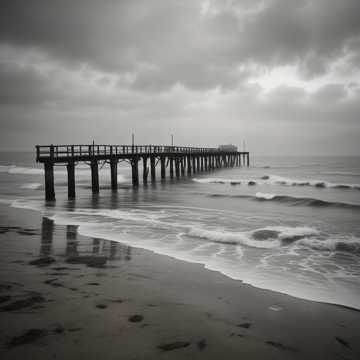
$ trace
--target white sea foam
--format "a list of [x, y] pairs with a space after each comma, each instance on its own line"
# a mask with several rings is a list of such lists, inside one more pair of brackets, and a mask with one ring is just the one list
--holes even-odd
[[272, 185], [295, 186], [310, 186], [320, 188], [327, 188], [350, 189], [360, 189], [360, 184], [338, 183], [332, 183], [324, 180], [304, 179], [295, 179], [274, 175], [266, 175], [259, 179], [245, 179], [240, 178], [236, 179], [218, 178], [194, 178], [193, 181], [198, 183], [211, 184], [211, 183], [218, 184], [230, 184], [234, 185], [238, 184], [251, 185]]
[[257, 192], [255, 195], [256, 198], [261, 199], [270, 200], [274, 199], [277, 195], [276, 194], [266, 193]]
[[40, 183], [26, 183], [22, 185], [21, 186], [22, 189], [36, 190], [41, 188], [42, 186], [42, 184]]
[[320, 231], [317, 229], [312, 227], [302, 226], [296, 226], [292, 227], [288, 226], [269, 226], [262, 229], [267, 230], [278, 232], [278, 238], [281, 240], [291, 239], [298, 238], [311, 237], [320, 235]]
[[331, 237], [326, 239], [308, 238], [303, 239], [299, 241], [297, 245], [298, 245], [310, 248], [314, 250], [325, 251], [329, 251], [333, 252], [336, 251], [354, 253], [360, 253], [360, 239], [354, 236], [347, 236], [349, 237], [341, 236], [336, 237]]
[[189, 230], [188, 235], [195, 237], [225, 244], [236, 245], [244, 245], [249, 247], [264, 248], [272, 248], [280, 246], [280, 241], [277, 239], [273, 239], [265, 241], [261, 241], [253, 239], [251, 237], [252, 232], [233, 232], [222, 230], [208, 230], [198, 227], [194, 227]]
[[14, 174], [29, 175], [35, 175], [42, 174], [44, 173], [43, 169], [37, 168], [22, 167], [14, 166], [10, 166], [7, 172], [10, 174]]

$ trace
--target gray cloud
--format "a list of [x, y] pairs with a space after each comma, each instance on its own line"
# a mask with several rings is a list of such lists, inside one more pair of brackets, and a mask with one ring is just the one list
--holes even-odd
[[[161, 90], [178, 82], [192, 88], [207, 88], [216, 86], [231, 87], [240, 81], [232, 71], [235, 66], [250, 61], [267, 66], [300, 62], [308, 76], [325, 73], [326, 63], [343, 54], [345, 48], [358, 52], [359, 48], [352, 41], [360, 36], [360, 23], [357, 16], [360, 12], [359, 0], [319, 0], [315, 1], [299, 0], [268, 0], [260, 10], [243, 14], [234, 10], [250, 10], [249, 2], [212, 2], [218, 12], [200, 17], [200, 3], [192, 1], [103, 1], [32, 1], [31, 5], [26, 1], [4, 0], [0, 17], [0, 41], [27, 46], [38, 47], [58, 58], [68, 61], [84, 62], [103, 70], [118, 73], [133, 71], [138, 75], [135, 86]], [[148, 71], [142, 70], [141, 64], [149, 65]]]
[[[176, 131], [178, 140], [184, 143], [202, 143], [216, 145], [220, 140], [238, 142], [246, 136], [252, 143], [262, 143], [263, 152], [271, 152], [269, 134], [276, 136], [280, 130], [289, 137], [282, 140], [290, 150], [297, 141], [306, 139], [310, 149], [316, 149], [316, 135], [324, 122], [330, 124], [323, 135], [331, 139], [338, 133], [351, 134], [351, 140], [338, 151], [359, 152], [359, 146], [354, 141], [354, 134], [359, 134], [360, 64], [360, 2], [356, 0], [216, 0], [210, 1], [178, 0], [122, 0], [88, 1], [46, 0], [3, 0], [0, 15], [0, 118], [2, 130], [1, 141], [9, 147], [8, 133], [17, 133], [17, 138], [26, 143], [40, 142], [53, 128], [64, 141], [71, 141], [66, 130], [71, 125], [73, 139], [89, 138], [94, 132], [105, 141], [127, 142], [127, 134], [135, 130], [140, 134], [154, 133], [157, 142], [167, 141], [168, 133]], [[278, 67], [292, 67], [299, 78], [298, 84], [286, 79], [276, 87], [268, 91], [256, 83], [250, 86], [248, 82]], [[189, 136], [188, 127], [207, 129], [203, 134], [196, 131]], [[114, 134], [113, 128], [119, 128], [123, 129], [121, 135]], [[100, 118], [102, 132], [97, 131]], [[153, 128], [161, 129], [155, 134]]]

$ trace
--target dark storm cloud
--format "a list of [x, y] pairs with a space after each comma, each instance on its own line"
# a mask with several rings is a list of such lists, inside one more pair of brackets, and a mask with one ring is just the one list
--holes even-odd
[[264, 6], [252, 12], [248, 10], [258, 7], [259, 2], [237, 2], [219, 1], [211, 2], [214, 12], [200, 14], [200, 2], [192, 1], [50, 1], [43, 0], [27, 1], [4, 0], [0, 17], [0, 41], [7, 43], [39, 48], [64, 61], [82, 62], [103, 70], [118, 73], [130, 71], [136, 73], [135, 88], [159, 90], [181, 83], [188, 87], [202, 89], [216, 86], [233, 87], [243, 79], [234, 72], [234, 67], [249, 62], [268, 66], [300, 62], [305, 76], [314, 76], [326, 72], [327, 63], [346, 51], [359, 51], [351, 41], [360, 35], [360, 23], [358, 19], [360, 4], [359, 0], [267, 0]]
[[[178, 141], [183, 143], [215, 145], [221, 141], [238, 143], [245, 137], [267, 153], [276, 148], [273, 138], [284, 133], [281, 146], [292, 151], [306, 140], [308, 151], [316, 151], [317, 137], [323, 127], [327, 130], [321, 135], [332, 139], [338, 134], [352, 133], [351, 139], [341, 148], [353, 153], [360, 151], [355, 134], [359, 134], [360, 64], [360, 0], [152, 0], [71, 0], [2, 0], [0, 12], [0, 95], [1, 146], [10, 147], [16, 143], [9, 137], [10, 131], [22, 144], [34, 144], [53, 133], [63, 141], [86, 141], [95, 134], [105, 142], [127, 142], [128, 133], [136, 130], [140, 139], [143, 131], [143, 142], [167, 142], [169, 132], [176, 132]], [[287, 77], [273, 85], [257, 79], [280, 67], [290, 67], [297, 77], [296, 82]], [[189, 133], [188, 128], [207, 130]], [[150, 133], [157, 138], [148, 139]]]
[[30, 66], [26, 67], [22, 67], [7, 63], [8, 64], [0, 64], [0, 105], [7, 105], [9, 106], [17, 104], [22, 105], [40, 104], [52, 99], [58, 98], [53, 89], [51, 89], [51, 83], [47, 77], [40, 74], [37, 70]]

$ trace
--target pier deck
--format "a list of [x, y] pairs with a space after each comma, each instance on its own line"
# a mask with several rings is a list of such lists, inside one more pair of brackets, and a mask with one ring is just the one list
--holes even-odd
[[249, 166], [249, 152], [228, 151], [217, 148], [153, 145], [152, 145], [104, 145], [92, 144], [88, 145], [36, 145], [36, 161], [44, 164], [45, 176], [45, 198], [50, 201], [55, 200], [54, 173], [54, 166], [66, 163], [68, 178], [68, 198], [75, 198], [75, 168], [78, 163], [88, 163], [91, 169], [92, 193], [99, 193], [99, 162], [110, 163], [111, 190], [117, 191], [117, 166], [120, 161], [126, 161], [131, 165], [133, 186], [139, 186], [139, 178], [138, 163], [142, 160], [143, 168], [143, 183], [147, 184], [149, 172], [152, 181], [156, 181], [156, 166], [160, 161], [160, 176], [163, 181], [166, 177], [166, 168], [169, 168], [169, 177], [174, 179], [174, 169], [176, 178], [183, 176], [224, 167], [231, 167], [244, 165]]

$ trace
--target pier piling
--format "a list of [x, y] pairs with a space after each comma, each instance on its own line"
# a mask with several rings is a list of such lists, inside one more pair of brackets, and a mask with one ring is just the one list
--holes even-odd
[[138, 163], [138, 159], [139, 158], [135, 157], [131, 160], [132, 174], [132, 184], [134, 187], [138, 187], [139, 183]]
[[166, 176], [166, 160], [165, 156], [161, 156], [160, 159], [161, 175], [161, 179], [164, 180], [165, 180]]
[[70, 161], [67, 165], [68, 186], [68, 198], [71, 199], [75, 199], [75, 194], [76, 196], [75, 189], [75, 165], [73, 161]]
[[45, 174], [45, 197], [47, 201], [51, 201], [55, 200], [54, 178], [54, 166], [52, 162], [45, 162], [44, 166]]
[[150, 159], [151, 178], [151, 181], [154, 182], [155, 182], [156, 178], [156, 160], [155, 156], [151, 156]]
[[117, 191], [118, 187], [118, 170], [117, 168], [118, 164], [118, 160], [116, 159], [111, 159], [110, 162], [111, 181], [111, 187], [112, 191]]
[[94, 194], [98, 194], [99, 192], [99, 175], [98, 164], [97, 160], [91, 160], [91, 171], [92, 189], [92, 193]]

